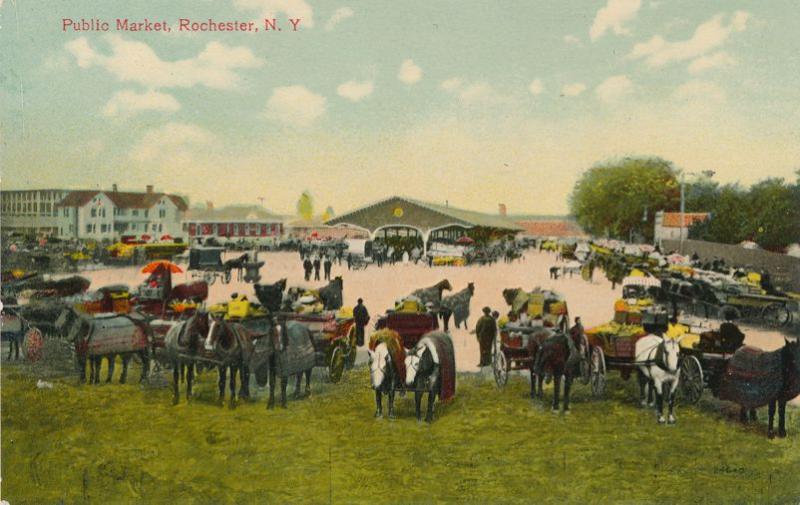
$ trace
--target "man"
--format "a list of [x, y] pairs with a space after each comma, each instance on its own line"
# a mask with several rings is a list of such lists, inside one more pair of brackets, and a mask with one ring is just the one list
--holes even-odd
[[319, 256], [315, 256], [315, 258], [313, 262], [314, 276], [314, 280], [320, 280], [321, 261]]
[[329, 256], [326, 256], [324, 262], [323, 266], [324, 268], [324, 279], [326, 280], [330, 280], [331, 278], [331, 274], [332, 262]]
[[359, 347], [364, 345], [365, 335], [364, 329], [369, 322], [370, 318], [367, 308], [363, 304], [363, 299], [359, 298], [357, 301], [357, 305], [353, 308], [353, 315], [356, 328], [356, 343]]
[[485, 306], [482, 310], [484, 315], [477, 321], [476, 328], [476, 336], [478, 340], [480, 351], [480, 359], [478, 367], [491, 366], [491, 357], [492, 345], [497, 335], [497, 326], [496, 319], [492, 317], [490, 308]]
[[307, 256], [303, 262], [303, 264], [305, 275], [305, 279], [306, 281], [310, 281], [311, 275], [312, 269], [313, 271], [313, 266], [311, 261]]

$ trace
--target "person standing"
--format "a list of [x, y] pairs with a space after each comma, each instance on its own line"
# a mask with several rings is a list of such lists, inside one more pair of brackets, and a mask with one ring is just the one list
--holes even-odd
[[305, 279], [306, 281], [310, 281], [311, 275], [312, 269], [313, 271], [313, 266], [311, 261], [307, 256], [303, 262], [303, 264], [305, 275]]
[[365, 326], [369, 323], [370, 317], [368, 310], [363, 304], [363, 299], [359, 298], [357, 301], [357, 305], [353, 308], [353, 315], [356, 328], [356, 343], [359, 347], [364, 345], [365, 335]]
[[324, 270], [324, 279], [326, 280], [330, 280], [331, 278], [331, 274], [332, 262], [329, 256], [326, 256], [324, 260], [323, 266]]
[[315, 256], [313, 263], [314, 275], [314, 280], [320, 280], [321, 261], [319, 256]]
[[482, 308], [483, 316], [476, 322], [476, 336], [478, 340], [480, 351], [480, 361], [478, 366], [482, 367], [491, 365], [491, 347], [497, 335], [497, 324], [495, 318], [493, 318], [489, 307]]

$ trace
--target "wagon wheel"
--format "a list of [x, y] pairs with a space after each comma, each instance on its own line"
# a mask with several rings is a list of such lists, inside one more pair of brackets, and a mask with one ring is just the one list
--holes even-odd
[[42, 358], [44, 342], [44, 338], [42, 333], [37, 327], [32, 327], [25, 333], [23, 343], [24, 354], [27, 360], [31, 362], [37, 362]]
[[346, 357], [341, 345], [337, 345], [332, 350], [328, 366], [330, 381], [335, 384], [340, 382], [344, 370]]
[[226, 269], [224, 273], [224, 276], [222, 280], [223, 284], [229, 284], [231, 280], [232, 274], [232, 273], [231, 269]]
[[347, 369], [352, 369], [355, 363], [357, 353], [356, 330], [354, 323], [350, 327], [345, 338], [346, 353], [345, 360], [345, 364]]
[[762, 321], [769, 326], [775, 328], [788, 325], [791, 320], [791, 313], [788, 309], [785, 304], [777, 303], [772, 303], [763, 308], [760, 315]]
[[598, 346], [592, 348], [590, 363], [590, 382], [592, 394], [595, 398], [599, 398], [604, 397], [606, 385], [606, 365], [603, 350]]
[[703, 372], [699, 360], [694, 356], [685, 356], [680, 366], [679, 387], [678, 391], [681, 402], [688, 404], [696, 404], [700, 399], [702, 395], [704, 384]]
[[741, 311], [737, 308], [732, 305], [723, 305], [719, 310], [719, 318], [723, 320], [727, 320], [729, 319], [733, 320], [737, 320], [741, 319], [742, 315]]
[[509, 370], [509, 363], [505, 355], [502, 350], [498, 350], [495, 354], [493, 362], [493, 371], [496, 384], [498, 388], [503, 388], [506, 384], [508, 380]]

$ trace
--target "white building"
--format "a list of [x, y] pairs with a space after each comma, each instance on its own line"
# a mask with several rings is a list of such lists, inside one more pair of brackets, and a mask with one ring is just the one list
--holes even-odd
[[168, 235], [174, 238], [185, 237], [180, 225], [187, 207], [186, 202], [180, 196], [154, 192], [152, 186], [147, 186], [147, 192], [125, 192], [116, 190], [116, 186], [110, 191], [86, 190], [72, 191], [56, 206], [58, 210], [58, 235], [62, 237], [103, 240], [117, 240], [123, 236], [141, 237], [147, 235], [155, 239]]
[[682, 234], [684, 240], [689, 238], [689, 229], [693, 224], [707, 220], [709, 217], [709, 213], [684, 213], [684, 225], [681, 229], [681, 212], [670, 212], [658, 211], [655, 216], [654, 241], [659, 244], [662, 240], [680, 240]]
[[55, 205], [69, 194], [71, 190], [61, 189], [39, 189], [35, 190], [8, 190], [0, 191], [0, 210], [2, 217], [2, 230], [30, 234], [53, 235], [58, 233], [59, 212]]

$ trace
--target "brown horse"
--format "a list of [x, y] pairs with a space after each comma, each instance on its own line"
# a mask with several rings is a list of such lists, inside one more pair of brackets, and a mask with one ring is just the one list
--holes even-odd
[[176, 405], [179, 400], [179, 383], [183, 377], [185, 370], [187, 389], [186, 395], [187, 401], [191, 399], [196, 361], [201, 357], [203, 340], [208, 333], [209, 329], [208, 321], [209, 317], [206, 313], [197, 312], [169, 329], [164, 339], [165, 350], [173, 369], [173, 401]]
[[241, 323], [233, 323], [220, 318], [211, 317], [209, 325], [207, 336], [203, 344], [204, 351], [212, 353], [213, 359], [217, 364], [219, 375], [219, 400], [220, 404], [224, 403], [226, 375], [230, 370], [230, 406], [234, 407], [236, 403], [236, 376], [238, 371], [241, 378], [239, 394], [240, 399], [249, 399], [249, 364], [254, 352], [254, 348], [251, 335], [247, 328]]
[[581, 374], [580, 368], [581, 356], [580, 343], [572, 341], [568, 335], [556, 329], [544, 337], [536, 354], [533, 373], [537, 376], [538, 384], [538, 396], [542, 399], [542, 385], [545, 375], [552, 376], [554, 381], [554, 393], [552, 407], [553, 412], [558, 412], [561, 380], [564, 379], [564, 414], [569, 413], [570, 392], [573, 380]]
[[439, 310], [442, 300], [443, 291], [452, 291], [452, 286], [448, 280], [445, 279], [430, 287], [415, 290], [411, 295], [420, 299], [423, 306], [432, 305], [435, 310]]
[[717, 390], [712, 392], [721, 399], [731, 401], [740, 405], [742, 422], [746, 422], [748, 409], [751, 419], [755, 421], [755, 409], [769, 405], [768, 436], [774, 438], [773, 426], [776, 407], [779, 414], [778, 437], [786, 437], [785, 420], [786, 404], [800, 394], [800, 340], [796, 339], [792, 341], [786, 339], [783, 347], [779, 350], [768, 352], [749, 346], [740, 347], [730, 359], [720, 380]]

